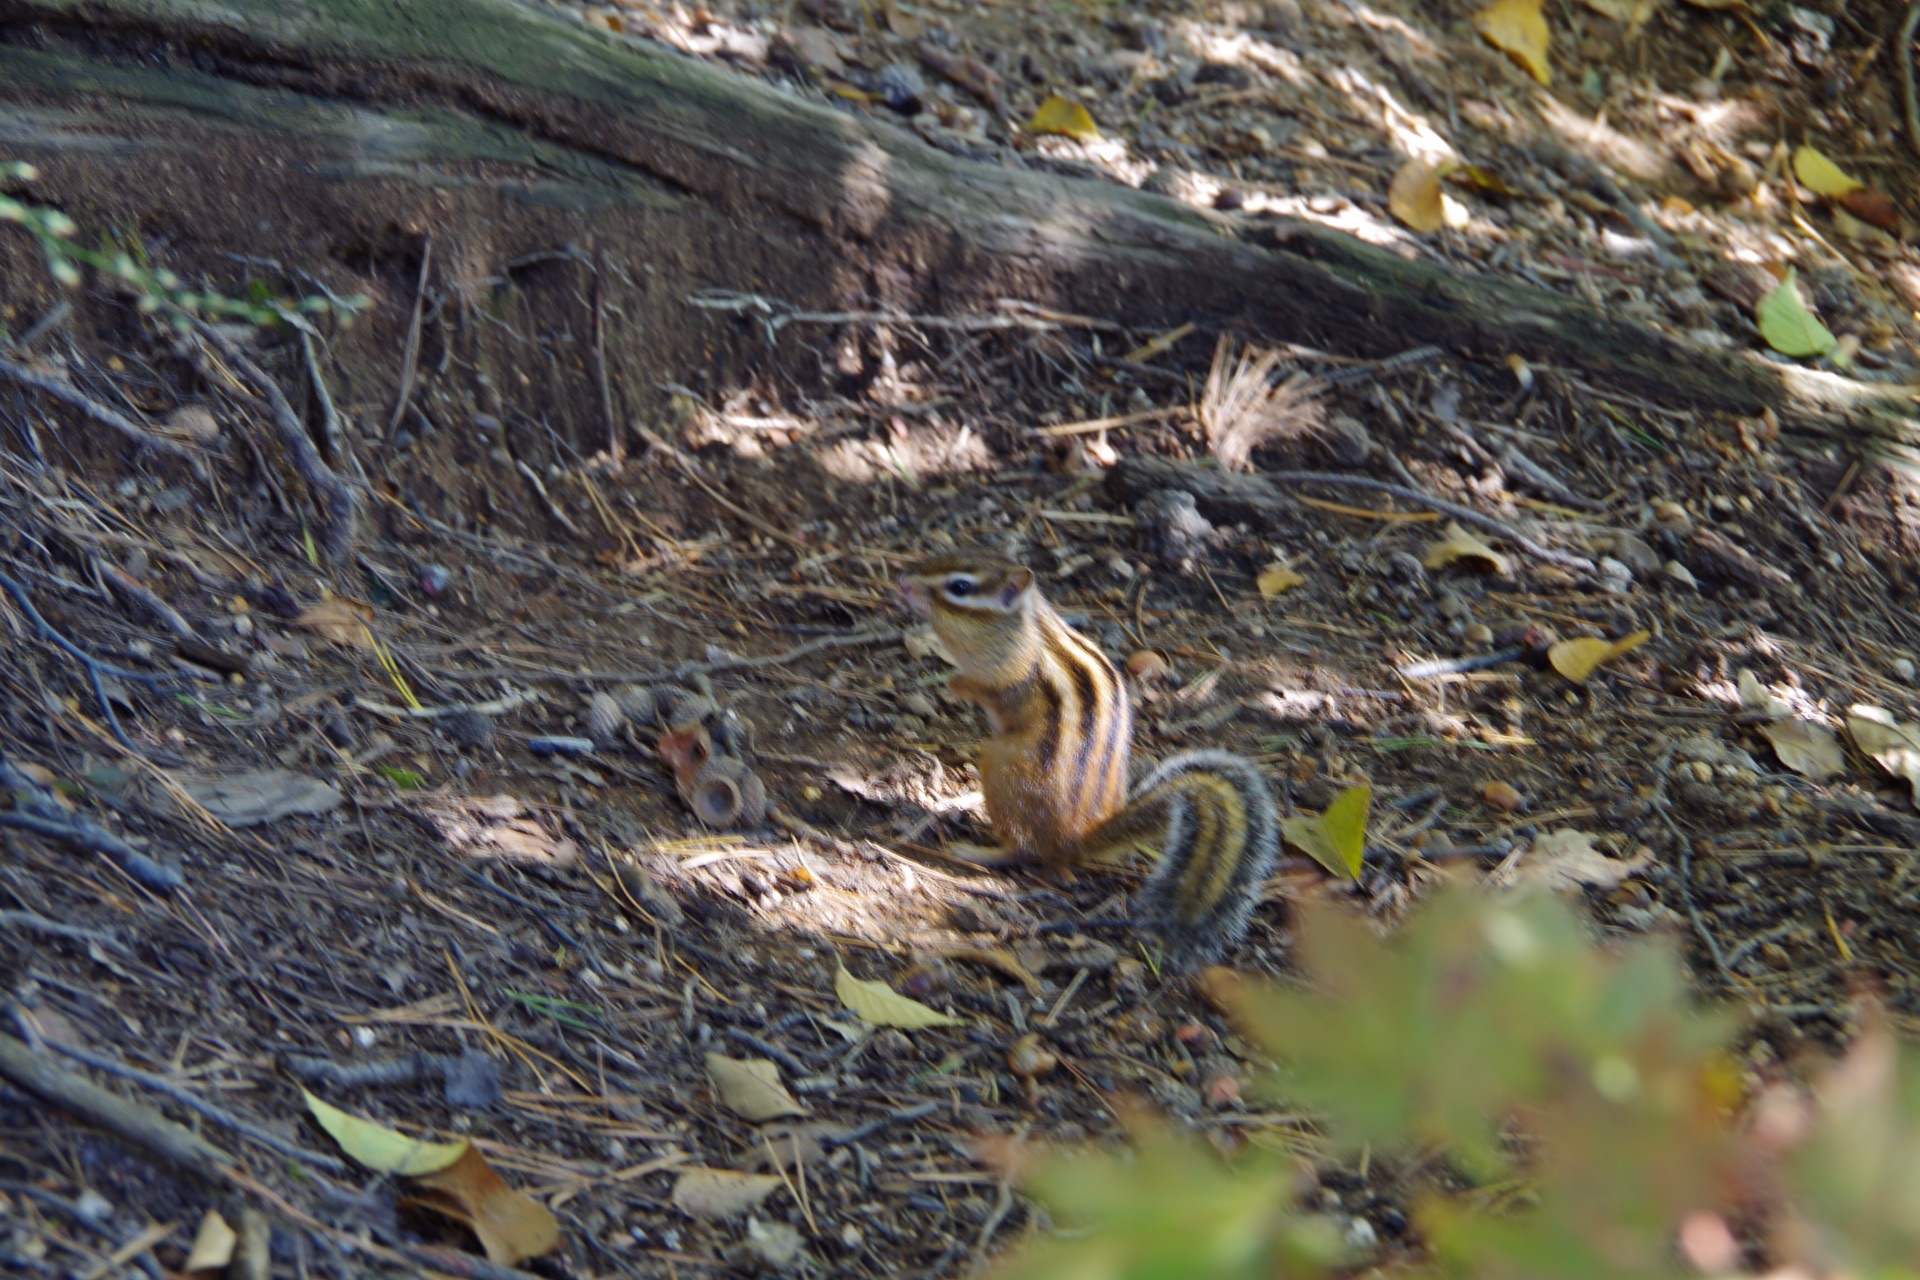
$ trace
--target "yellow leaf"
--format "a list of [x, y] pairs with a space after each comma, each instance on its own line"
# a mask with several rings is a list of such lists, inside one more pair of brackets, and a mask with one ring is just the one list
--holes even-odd
[[1583, 637], [1561, 641], [1552, 646], [1548, 653], [1548, 661], [1559, 674], [1576, 683], [1584, 682], [1600, 666], [1644, 644], [1650, 637], [1650, 632], [1642, 629], [1616, 641], [1593, 637]]
[[237, 1242], [237, 1234], [217, 1211], [209, 1209], [202, 1219], [183, 1269], [188, 1272], [225, 1269], [232, 1260]]
[[842, 965], [838, 968], [835, 981], [836, 993], [844, 1005], [871, 1026], [897, 1028], [907, 1030], [960, 1025], [958, 1020], [895, 992], [884, 983], [856, 979]]
[[766, 1059], [736, 1060], [710, 1051], [706, 1056], [707, 1072], [721, 1101], [731, 1110], [746, 1120], [757, 1122], [787, 1115], [806, 1114], [806, 1109], [798, 1104], [781, 1084], [776, 1065]]
[[1794, 173], [1801, 183], [1818, 195], [1834, 199], [1838, 199], [1863, 188], [1864, 184], [1842, 170], [1821, 152], [1808, 145], [1802, 145], [1795, 150], [1792, 157]]
[[1391, 213], [1410, 229], [1423, 233], [1431, 233], [1447, 225], [1439, 176], [1432, 167], [1417, 159], [1409, 159], [1400, 168], [1392, 180], [1389, 191], [1389, 208]]
[[464, 1224], [473, 1231], [490, 1261], [501, 1266], [512, 1266], [525, 1259], [550, 1252], [560, 1241], [559, 1222], [545, 1205], [507, 1184], [476, 1150], [470, 1147], [448, 1167], [417, 1179], [426, 1192], [408, 1197], [410, 1202], [435, 1211]]
[[1357, 880], [1363, 863], [1371, 797], [1371, 785], [1363, 784], [1341, 791], [1321, 815], [1296, 815], [1283, 821], [1282, 832], [1287, 842], [1302, 850], [1331, 873]]
[[1281, 565], [1275, 564], [1262, 571], [1256, 578], [1256, 584], [1260, 594], [1266, 598], [1272, 598], [1302, 584], [1306, 581], [1303, 576]]
[[1472, 561], [1500, 576], [1508, 576], [1511, 572], [1510, 560], [1464, 529], [1458, 523], [1450, 522], [1445, 531], [1447, 537], [1430, 545], [1423, 559], [1423, 566], [1430, 570], [1437, 570], [1462, 559]]
[[1043, 102], [1026, 126], [1028, 133], [1062, 135], [1085, 141], [1097, 139], [1100, 135], [1097, 126], [1085, 107], [1070, 99], [1055, 94]]
[[1756, 322], [1763, 338], [1776, 352], [1792, 357], [1823, 356], [1837, 347], [1837, 339], [1806, 307], [1798, 292], [1795, 271], [1789, 268], [1781, 284], [1761, 299], [1756, 308]]
[[468, 1150], [470, 1144], [465, 1140], [449, 1143], [431, 1143], [400, 1133], [371, 1121], [336, 1108], [303, 1089], [304, 1099], [311, 1114], [349, 1156], [371, 1170], [417, 1177], [449, 1167]]
[[1542, 11], [1544, 0], [1495, 0], [1472, 16], [1472, 23], [1482, 36], [1504, 52], [1543, 85], [1551, 83], [1551, 69], [1548, 59], [1550, 33]]

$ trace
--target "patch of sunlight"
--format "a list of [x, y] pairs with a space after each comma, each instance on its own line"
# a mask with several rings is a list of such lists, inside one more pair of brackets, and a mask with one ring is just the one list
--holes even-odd
[[1368, 243], [1385, 247], [1412, 247], [1417, 240], [1388, 218], [1383, 204], [1378, 214], [1353, 201], [1323, 196], [1284, 196], [1261, 192], [1249, 192], [1242, 207], [1249, 213], [1264, 212], [1313, 222], [1345, 232]]
[[1437, 166], [1444, 161], [1458, 159], [1452, 145], [1430, 125], [1425, 116], [1416, 113], [1403, 106], [1387, 86], [1375, 82], [1354, 67], [1337, 68], [1327, 78], [1328, 83], [1346, 93], [1357, 109], [1378, 120], [1397, 150], [1410, 157]]
[[1139, 156], [1121, 139], [1103, 135], [1096, 138], [1083, 140], [1062, 136], [1041, 136], [1036, 139], [1034, 149], [1036, 154], [1052, 159], [1086, 164], [1098, 168], [1116, 180], [1132, 187], [1138, 188], [1154, 170], [1156, 164]]
[[1426, 33], [1397, 16], [1383, 13], [1369, 6], [1348, 0], [1343, 6], [1331, 7], [1325, 12], [1330, 19], [1337, 20], [1343, 16], [1354, 25], [1367, 27], [1373, 30], [1394, 35], [1406, 41], [1410, 51], [1419, 58], [1429, 60], [1440, 60], [1441, 52]]
[[1310, 78], [1299, 55], [1263, 39], [1231, 28], [1224, 28], [1190, 20], [1174, 23], [1175, 38], [1189, 46], [1203, 61], [1229, 65], [1253, 65], [1272, 73], [1295, 87], [1306, 87]]
[[996, 460], [984, 441], [967, 424], [956, 426], [935, 422], [910, 426], [895, 416], [891, 430], [875, 438], [838, 440], [817, 451], [815, 458], [822, 471], [838, 480], [866, 485], [891, 478], [916, 487], [925, 480], [939, 475], [991, 470]]
[[1535, 103], [1545, 124], [1566, 143], [1600, 163], [1643, 183], [1660, 183], [1671, 177], [1669, 159], [1664, 149], [1622, 133], [1601, 117], [1587, 118], [1544, 92], [1535, 95]]

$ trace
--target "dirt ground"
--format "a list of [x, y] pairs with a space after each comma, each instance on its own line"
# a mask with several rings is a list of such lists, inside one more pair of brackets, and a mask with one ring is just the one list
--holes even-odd
[[[348, 567], [325, 564], [325, 520], [257, 382], [212, 340], [175, 335], [97, 279], [64, 297], [17, 242], [0, 288], [7, 360], [187, 443], [183, 455], [142, 447], [22, 380], [0, 376], [0, 762], [13, 767], [0, 842], [0, 953], [10, 1036], [199, 1132], [300, 1213], [272, 1233], [274, 1275], [351, 1275], [403, 1264], [357, 1246], [473, 1245], [389, 1178], [333, 1164], [300, 1089], [413, 1134], [470, 1136], [491, 1164], [558, 1214], [560, 1248], [521, 1266], [544, 1275], [963, 1274], [1044, 1224], [975, 1145], [983, 1134], [1065, 1143], [1114, 1138], [1118, 1098], [1143, 1096], [1231, 1153], [1253, 1142], [1318, 1154], [1311, 1123], [1241, 1095], [1260, 1061], [1187, 981], [1164, 977], [1125, 920], [1137, 869], [1059, 877], [969, 869], [942, 846], [986, 837], [968, 754], [983, 728], [896, 599], [895, 576], [918, 557], [972, 543], [1024, 559], [1072, 621], [1140, 671], [1138, 756], [1217, 744], [1257, 759], [1289, 809], [1314, 811], [1360, 780], [1376, 791], [1366, 870], [1348, 883], [1297, 857], [1274, 878], [1234, 967], [1286, 976], [1291, 904], [1332, 897], [1391, 925], [1437, 879], [1543, 879], [1584, 897], [1603, 933], [1679, 932], [1702, 994], [1751, 1011], [1750, 1071], [1775, 1074], [1847, 1038], [1849, 991], [1873, 983], [1905, 1026], [1917, 1018], [1913, 789], [1854, 749], [1821, 778], [1768, 715], [1837, 728], [1857, 703], [1916, 718], [1910, 477], [1771, 419], [1709, 419], [1548, 368], [1467, 364], [1432, 351], [1381, 364], [1289, 347], [1271, 377], [1298, 381], [1252, 464], [1383, 480], [1481, 516], [1467, 549], [1432, 502], [1331, 483], [1286, 482], [1266, 507], [1202, 501], [1209, 528], [1183, 540], [1142, 512], [1138, 461], [1205, 458], [1216, 333], [1164, 336], [1036, 308], [1030, 328], [799, 320], [812, 371], [688, 368], [612, 457], [591, 427], [543, 417], [537, 387], [478, 376], [444, 284], [392, 275], [372, 322], [407, 343], [410, 390], [357, 380], [337, 467], [362, 508]], [[1720, 344], [1762, 350], [1751, 316], [1771, 262], [1793, 261], [1825, 323], [1857, 341], [1855, 376], [1911, 381], [1920, 265], [1903, 238], [1843, 224], [1769, 165], [1805, 137], [1900, 206], [1913, 197], [1890, 16], [1663, 6], [1638, 33], [1577, 5], [1552, 7], [1559, 79], [1545, 96], [1471, 30], [1468, 7], [1278, 1], [1262, 6], [684, 6], [627, 1], [570, 15], [834, 97], [850, 111], [899, 114], [938, 147], [1151, 186], [1245, 216], [1302, 212], [1471, 270], [1510, 273]], [[23, 1274], [177, 1273], [203, 1211], [237, 1203], [17, 1087], [0, 1083], [0, 1261]], [[703, 828], [659, 758], [661, 726], [696, 715], [753, 767], [773, 814], [737, 833]], [[1323, 1163], [1317, 1196], [1374, 1266], [1419, 1267], [1403, 1206], [1444, 1169], [1378, 1159], [1362, 1174]], [[1387, 190], [1406, 153], [1442, 135], [1484, 170], [1465, 227], [1417, 237], [1389, 218]], [[327, 318], [312, 360], [284, 326], [250, 349], [306, 427], [324, 421]], [[955, 1015], [958, 1025], [909, 1032], [862, 1027], [835, 992], [840, 967]], [[770, 1060], [801, 1113], [753, 1124], [719, 1095], [708, 1055]], [[750, 1211], [689, 1212], [685, 1174], [702, 1167], [776, 1176]], [[1055, 91], [1085, 103], [1102, 137], [1005, 141]], [[1581, 682], [1546, 661], [1556, 639], [1648, 637]], [[1604, 856], [1543, 855], [1538, 839], [1590, 832]], [[300, 262], [292, 279], [340, 283], [335, 263]], [[748, 321], [690, 315], [742, 342]], [[1746, 672], [1781, 706], [1757, 711]]]

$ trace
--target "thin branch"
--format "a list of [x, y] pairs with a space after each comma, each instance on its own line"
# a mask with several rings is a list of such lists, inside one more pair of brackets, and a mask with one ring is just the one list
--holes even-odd
[[266, 403], [284, 446], [288, 449], [297, 470], [318, 499], [327, 517], [321, 542], [332, 562], [343, 565], [347, 559], [353, 535], [356, 503], [350, 488], [323, 461], [310, 435], [276, 382], [215, 327], [197, 320], [193, 323], [197, 334], [252, 385], [251, 389], [240, 383], [240, 390]]
[[402, 420], [410, 402], [416, 376], [426, 292], [432, 251], [432, 237], [428, 234], [424, 240], [414, 303], [409, 324], [404, 352], [399, 391], [392, 416], [385, 434], [390, 440]]
[[198, 451], [152, 432], [58, 379], [38, 372], [0, 356], [0, 374], [17, 382], [34, 388], [78, 410], [92, 420], [120, 432], [141, 445], [181, 457], [196, 458]]
[[82, 664], [109, 728], [121, 745], [136, 756], [143, 755], [142, 750], [129, 739], [122, 728], [102, 680], [103, 675], [157, 687], [173, 683], [172, 677], [128, 670], [101, 662], [81, 649], [52, 626], [35, 607], [24, 585], [4, 573], [0, 573], [0, 589], [6, 590], [34, 624], [43, 637]]

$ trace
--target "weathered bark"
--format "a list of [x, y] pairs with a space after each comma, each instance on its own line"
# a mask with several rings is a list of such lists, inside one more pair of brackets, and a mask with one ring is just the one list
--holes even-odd
[[[591, 240], [628, 264], [627, 279], [603, 282], [619, 327], [612, 357], [640, 385], [701, 365], [763, 359], [755, 336], [716, 320], [688, 326], [684, 298], [701, 286], [764, 292], [800, 308], [965, 312], [1010, 296], [1153, 328], [1185, 322], [1372, 357], [1430, 342], [1481, 360], [1519, 354], [1672, 403], [1747, 413], [1770, 405], [1798, 424], [1909, 439], [1903, 394], [1698, 346], [1524, 284], [1448, 272], [1304, 222], [1234, 232], [1231, 221], [1117, 186], [975, 164], [934, 151], [912, 136], [657, 49], [618, 47], [544, 12], [482, 0], [0, 0], [0, 149], [42, 162], [48, 196], [170, 243], [253, 254], [311, 270], [330, 258], [405, 300], [415, 238], [432, 232], [454, 284], [478, 289], [528, 253]], [[782, 343], [779, 356], [811, 359], [799, 343]], [[565, 418], [590, 414], [573, 390]]]

